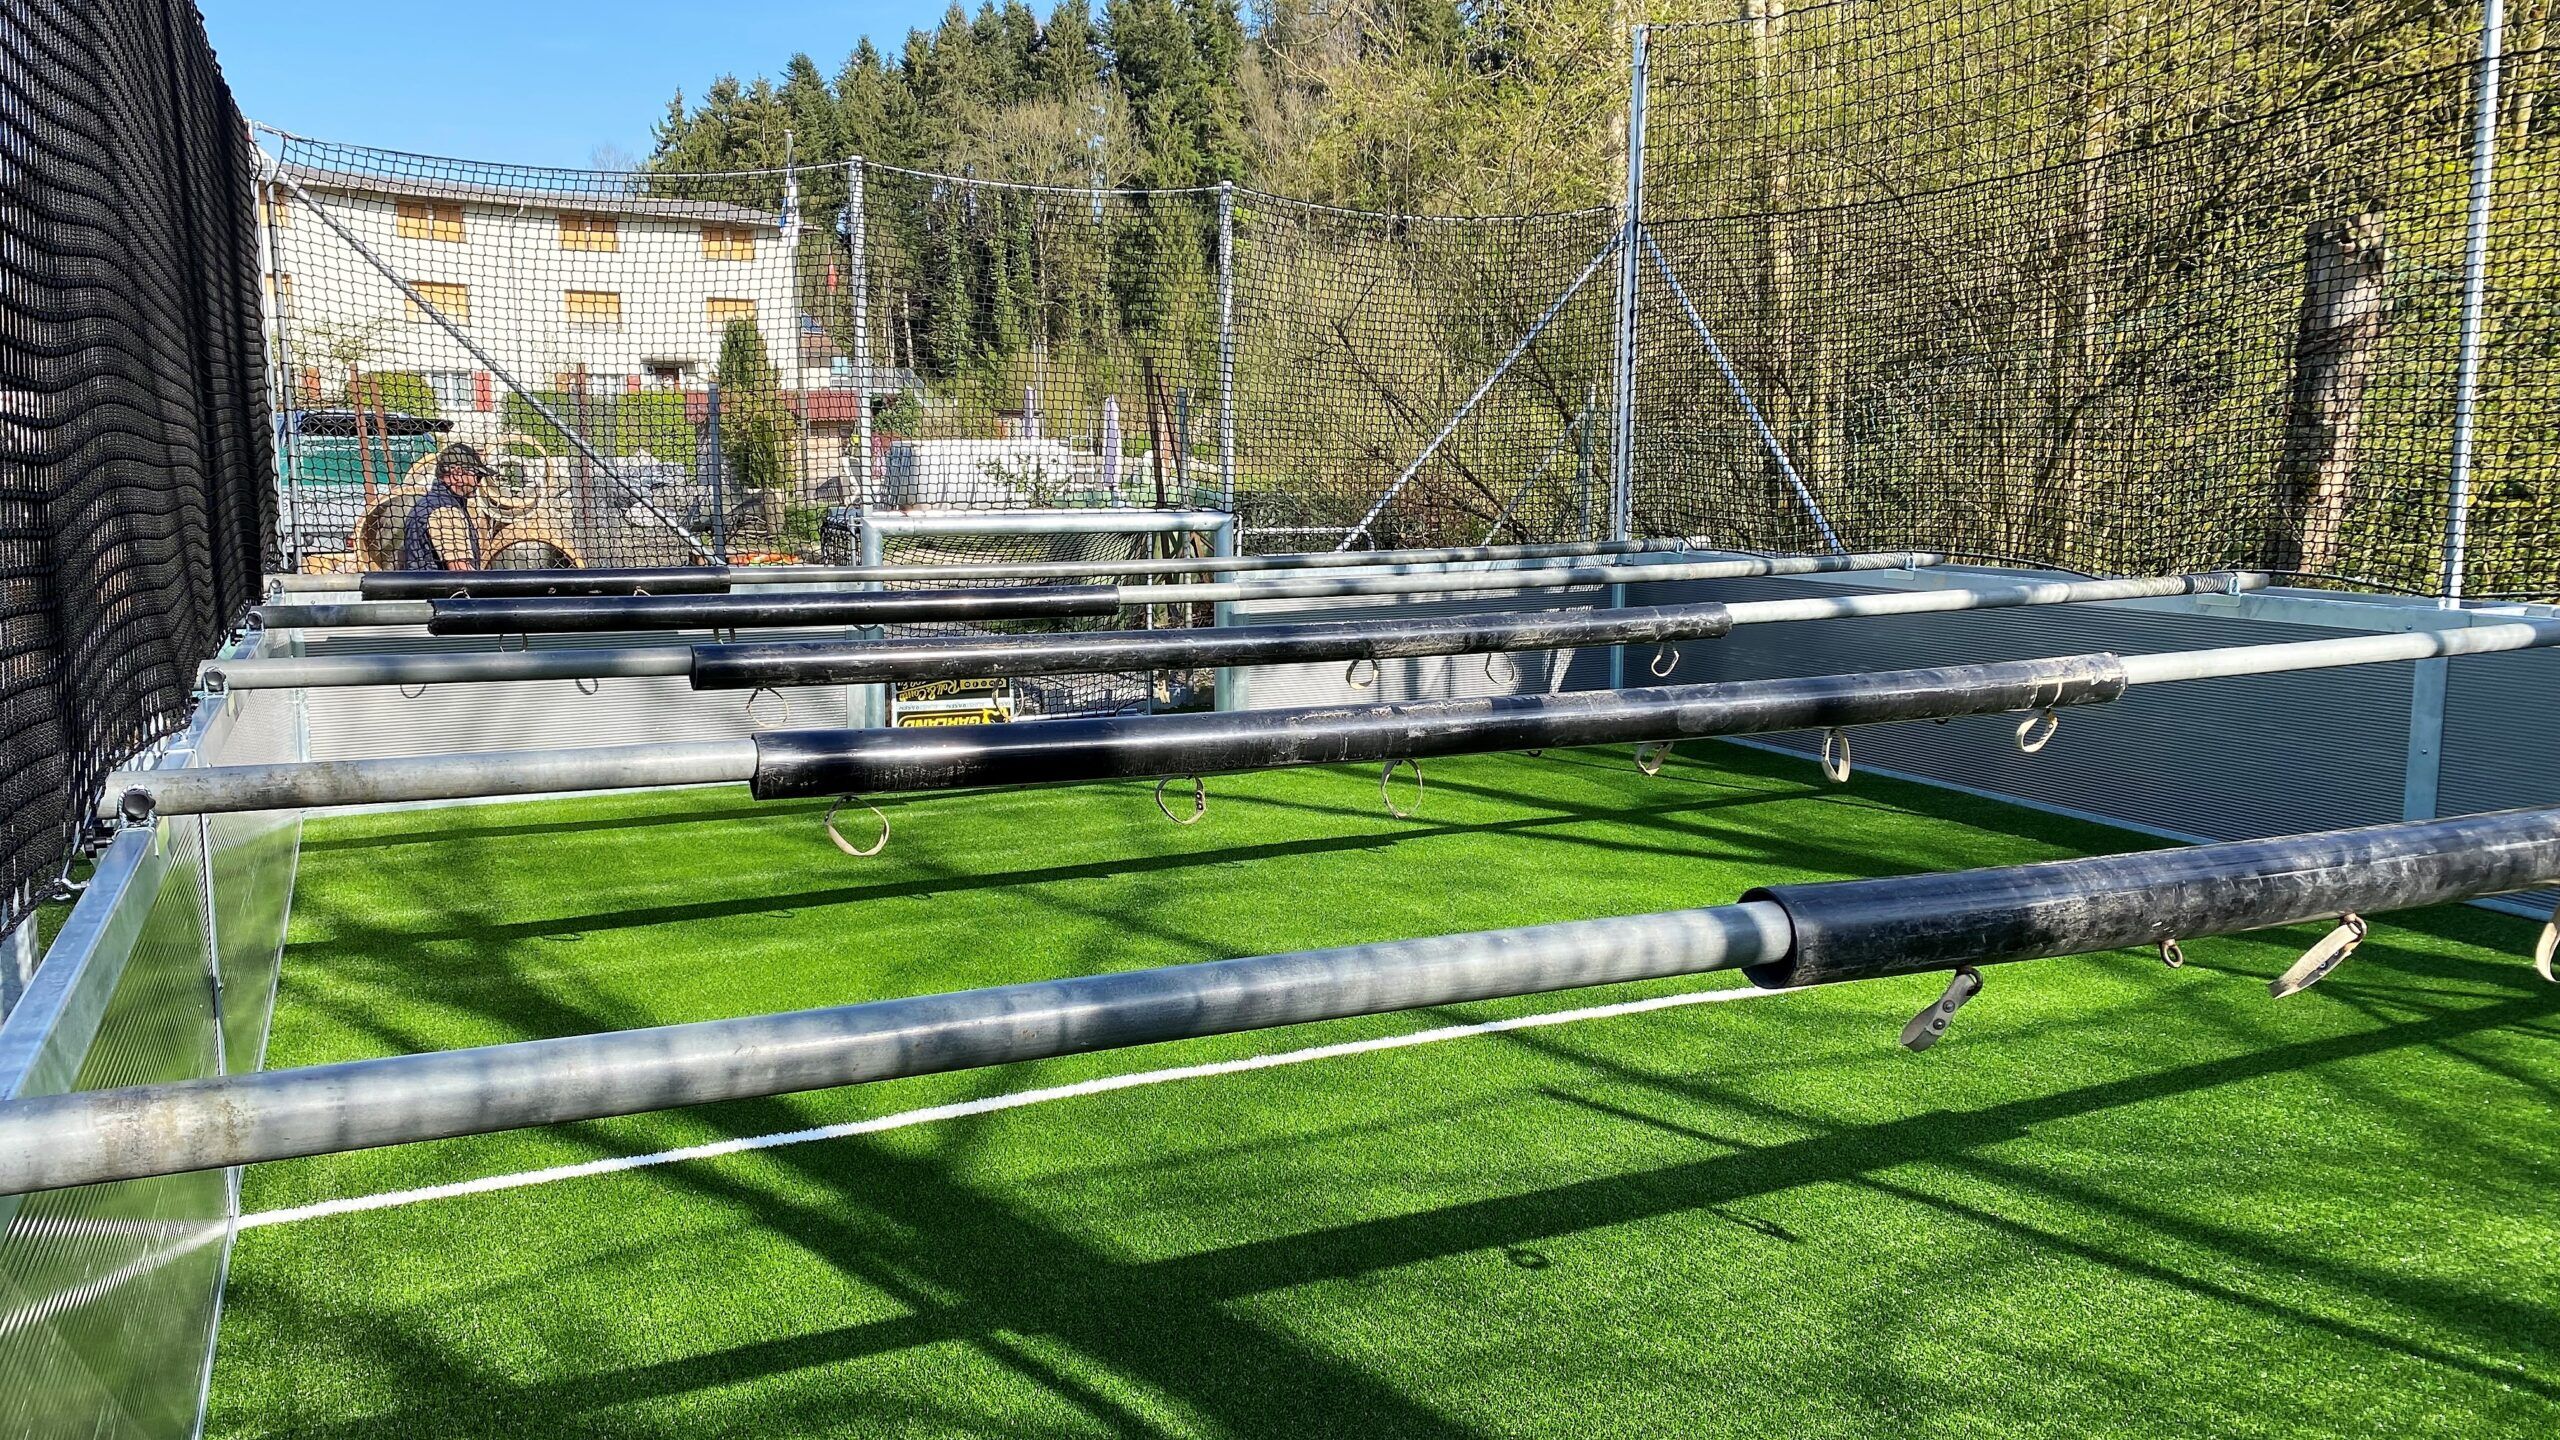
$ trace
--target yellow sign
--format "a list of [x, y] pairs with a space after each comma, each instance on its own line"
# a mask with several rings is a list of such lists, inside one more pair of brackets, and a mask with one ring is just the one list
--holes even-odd
[[961, 710], [903, 713], [896, 722], [900, 728], [917, 728], [1006, 722], [1009, 717], [1004, 711], [993, 707], [971, 710]]
[[1001, 678], [965, 678], [940, 680], [898, 686], [897, 697], [902, 702], [928, 701], [978, 695], [992, 695], [1001, 693], [1009, 683]]

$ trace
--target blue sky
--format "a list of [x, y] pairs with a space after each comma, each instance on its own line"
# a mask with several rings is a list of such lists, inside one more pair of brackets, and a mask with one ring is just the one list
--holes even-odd
[[602, 145], [644, 158], [651, 126], [677, 87], [693, 98], [719, 73], [777, 75], [793, 51], [808, 51], [830, 77], [865, 32], [893, 56], [910, 28], [937, 23], [949, 0], [864, 0], [860, 3], [764, 0], [435, 0], [405, 5], [334, 0], [198, 0], [223, 68], [247, 116], [311, 137], [477, 159], [582, 168]]

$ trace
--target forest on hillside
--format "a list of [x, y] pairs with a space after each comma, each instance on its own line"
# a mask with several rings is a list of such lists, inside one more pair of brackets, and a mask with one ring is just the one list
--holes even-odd
[[[1774, 548], [1914, 546], [2122, 572], [2244, 564], [2434, 590], [2445, 526], [2479, 6], [2426, 0], [2247, 1], [2207, 10], [2134, 0], [1684, 0], [1654, 8], [1645, 188], [1656, 247], [1641, 255], [1636, 524]], [[1232, 181], [1239, 483], [1293, 524], [1349, 524], [1552, 306], [1548, 327], [1405, 486], [1373, 539], [1564, 533], [1596, 524], [1591, 488], [1605, 473], [1617, 265], [1599, 265], [1624, 182], [1629, 16], [1614, 0], [1112, 0], [1040, 13], [992, 0], [884, 53], [863, 40], [831, 76], [804, 53], [770, 79], [722, 77], [667, 107], [649, 176], [812, 164], [808, 203], [838, 212], [845, 156], [871, 163], [865, 256], [878, 360], [910, 369], [962, 430], [1030, 386], [1066, 412], [1168, 384], [1200, 411], [1219, 390], [1216, 192], [1099, 199], [934, 179], [1182, 190]], [[2560, 591], [2560, 480], [2551, 461], [2560, 246], [2544, 94], [2547, 0], [2510, 6], [2471, 536], [2473, 594]]]

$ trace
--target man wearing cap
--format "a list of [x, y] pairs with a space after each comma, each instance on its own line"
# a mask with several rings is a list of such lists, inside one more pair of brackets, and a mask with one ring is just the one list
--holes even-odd
[[403, 570], [476, 570], [482, 566], [481, 540], [468, 503], [485, 477], [494, 473], [473, 445], [457, 443], [446, 446], [438, 455], [435, 479], [412, 507], [403, 529], [399, 568]]

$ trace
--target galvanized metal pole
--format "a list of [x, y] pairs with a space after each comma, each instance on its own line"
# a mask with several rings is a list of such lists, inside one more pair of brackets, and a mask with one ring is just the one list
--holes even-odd
[[[897, 567], [896, 578], [972, 580], [1055, 578], [1405, 566], [1520, 565], [1628, 554], [1713, 551], [1692, 539], [1595, 540], [1519, 545], [1486, 545], [1366, 551], [1277, 552], [1259, 555], [1116, 560], [915, 564]], [[367, 599], [447, 598], [458, 594], [503, 595], [650, 593], [859, 582], [883, 578], [855, 565], [804, 564], [742, 567], [600, 567], [554, 570], [455, 572], [371, 572], [364, 575], [290, 575], [275, 577], [277, 593], [339, 593], [354, 589]], [[1067, 513], [1118, 521], [1122, 529], [1156, 522], [1157, 513], [1104, 509]], [[1175, 512], [1176, 529], [1216, 530], [1221, 511]], [[921, 518], [936, 523], [964, 518], [952, 511]], [[1029, 533], [1057, 533], [1045, 515]]]
[[2452, 452], [2447, 492], [2448, 512], [2443, 551], [2442, 602], [2448, 608], [2460, 607], [2466, 583], [2470, 497], [2476, 434], [2478, 388], [2483, 356], [2489, 237], [2497, 153], [2498, 111], [2503, 58], [2504, 0], [2485, 0], [2475, 94]]
[[100, 815], [173, 815], [751, 779], [758, 798], [1189, 774], [1555, 746], [1678, 739], [2107, 703], [2128, 688], [2153, 684], [2560, 646], [2560, 619], [2124, 657], [2096, 654], [1934, 669], [1366, 707], [1321, 707], [953, 728], [923, 735], [879, 729], [772, 731], [753, 740], [121, 773], [110, 777]]
[[[1516, 611], [1353, 621], [1299, 621], [1202, 629], [925, 636], [891, 642], [777, 641], [695, 646], [691, 652], [691, 685], [706, 690], [1120, 671], [1268, 665], [1581, 648], [1596, 645], [1678, 646], [1748, 625], [2238, 593], [2266, 588], [2267, 575], [2227, 574], [1814, 597], [1770, 601]], [[327, 659], [234, 662], [258, 685], [280, 685], [312, 678], [315, 666], [397, 664], [408, 657], [358, 656]], [[541, 655], [659, 656], [664, 650], [545, 652]], [[524, 655], [452, 657], [518, 663]]]
[[1236, 507], [1237, 475], [1236, 433], [1237, 401], [1235, 386], [1234, 274], [1234, 182], [1221, 181], [1218, 196], [1218, 263], [1220, 430], [1219, 449], [1221, 508], [1232, 513]]
[[871, 493], [872, 435], [872, 354], [870, 345], [867, 282], [867, 220], [864, 158], [858, 155], [847, 159], [848, 183], [847, 239], [849, 274], [847, 282], [852, 289], [856, 387], [856, 486], [847, 499], [854, 504], [870, 504], [876, 497]]
[[2532, 888], [2560, 877], [2560, 809], [2547, 808], [1935, 875], [1766, 887], [1730, 905], [1092, 975], [843, 1006], [0, 1102], [0, 1196], [631, 1114], [1489, 999], [1739, 969], [1757, 986], [1822, 984], [2223, 935], [2348, 913], [2373, 913]]
[[[1668, 556], [1658, 560], [1455, 571], [1290, 575], [1222, 583], [1049, 586], [923, 590], [882, 596], [877, 579], [859, 591], [762, 594], [581, 595], [305, 604], [267, 603], [252, 609], [252, 619], [266, 629], [333, 628], [425, 624], [438, 635], [604, 632], [689, 628], [769, 628], [786, 625], [875, 624], [935, 621], [1051, 618], [1106, 615], [1120, 607], [1538, 589], [1899, 569], [1943, 563], [1942, 555], [1897, 553], [1691, 561]], [[864, 567], [882, 579], [896, 576], [893, 567]]]
[[1613, 417], [1611, 538], [1626, 538], [1632, 531], [1633, 446], [1637, 376], [1640, 256], [1644, 234], [1644, 186], [1650, 27], [1639, 23], [1631, 28], [1630, 82], [1626, 145], [1624, 213], [1619, 248], [1618, 307], [1615, 332], [1617, 414]]
[[[1810, 597], [1754, 602], [1496, 613], [1434, 618], [1234, 625], [1232, 601], [1217, 604], [1213, 628], [922, 637], [894, 643], [876, 640], [813, 640], [457, 653], [288, 656], [211, 661], [199, 670], [199, 684], [211, 692], [690, 675], [697, 690], [916, 681], [979, 675], [1023, 676], [1146, 669], [1219, 668], [1220, 709], [1234, 709], [1229, 667], [1336, 659], [1482, 653], [1602, 644], [1668, 643], [1714, 636], [1729, 626], [2248, 592], [2270, 584], [2265, 574], [2228, 572], [2187, 576]], [[1221, 555], [1235, 544], [1232, 524], [1211, 533], [1212, 550]]]
[[591, 1119], [1480, 1000], [1714, 972], [1783, 958], [1789, 943], [1783, 911], [1771, 904], [1743, 904], [1118, 972], [822, 1009], [384, 1058], [187, 1082], [25, 1099], [0, 1104], [0, 1195]]
[[[1637, 392], [1637, 323], [1639, 314], [1640, 248], [1644, 235], [1643, 192], [1648, 81], [1649, 26], [1637, 23], [1630, 30], [1630, 77], [1626, 143], [1624, 211], [1619, 239], [1618, 302], [1615, 331], [1615, 393], [1611, 453], [1610, 536], [1623, 539], [1632, 533], [1633, 454]], [[1624, 650], [1613, 646], [1608, 653], [1608, 682], [1613, 689], [1626, 684]], [[1624, 606], [1623, 588], [1612, 590], [1611, 605]]]

